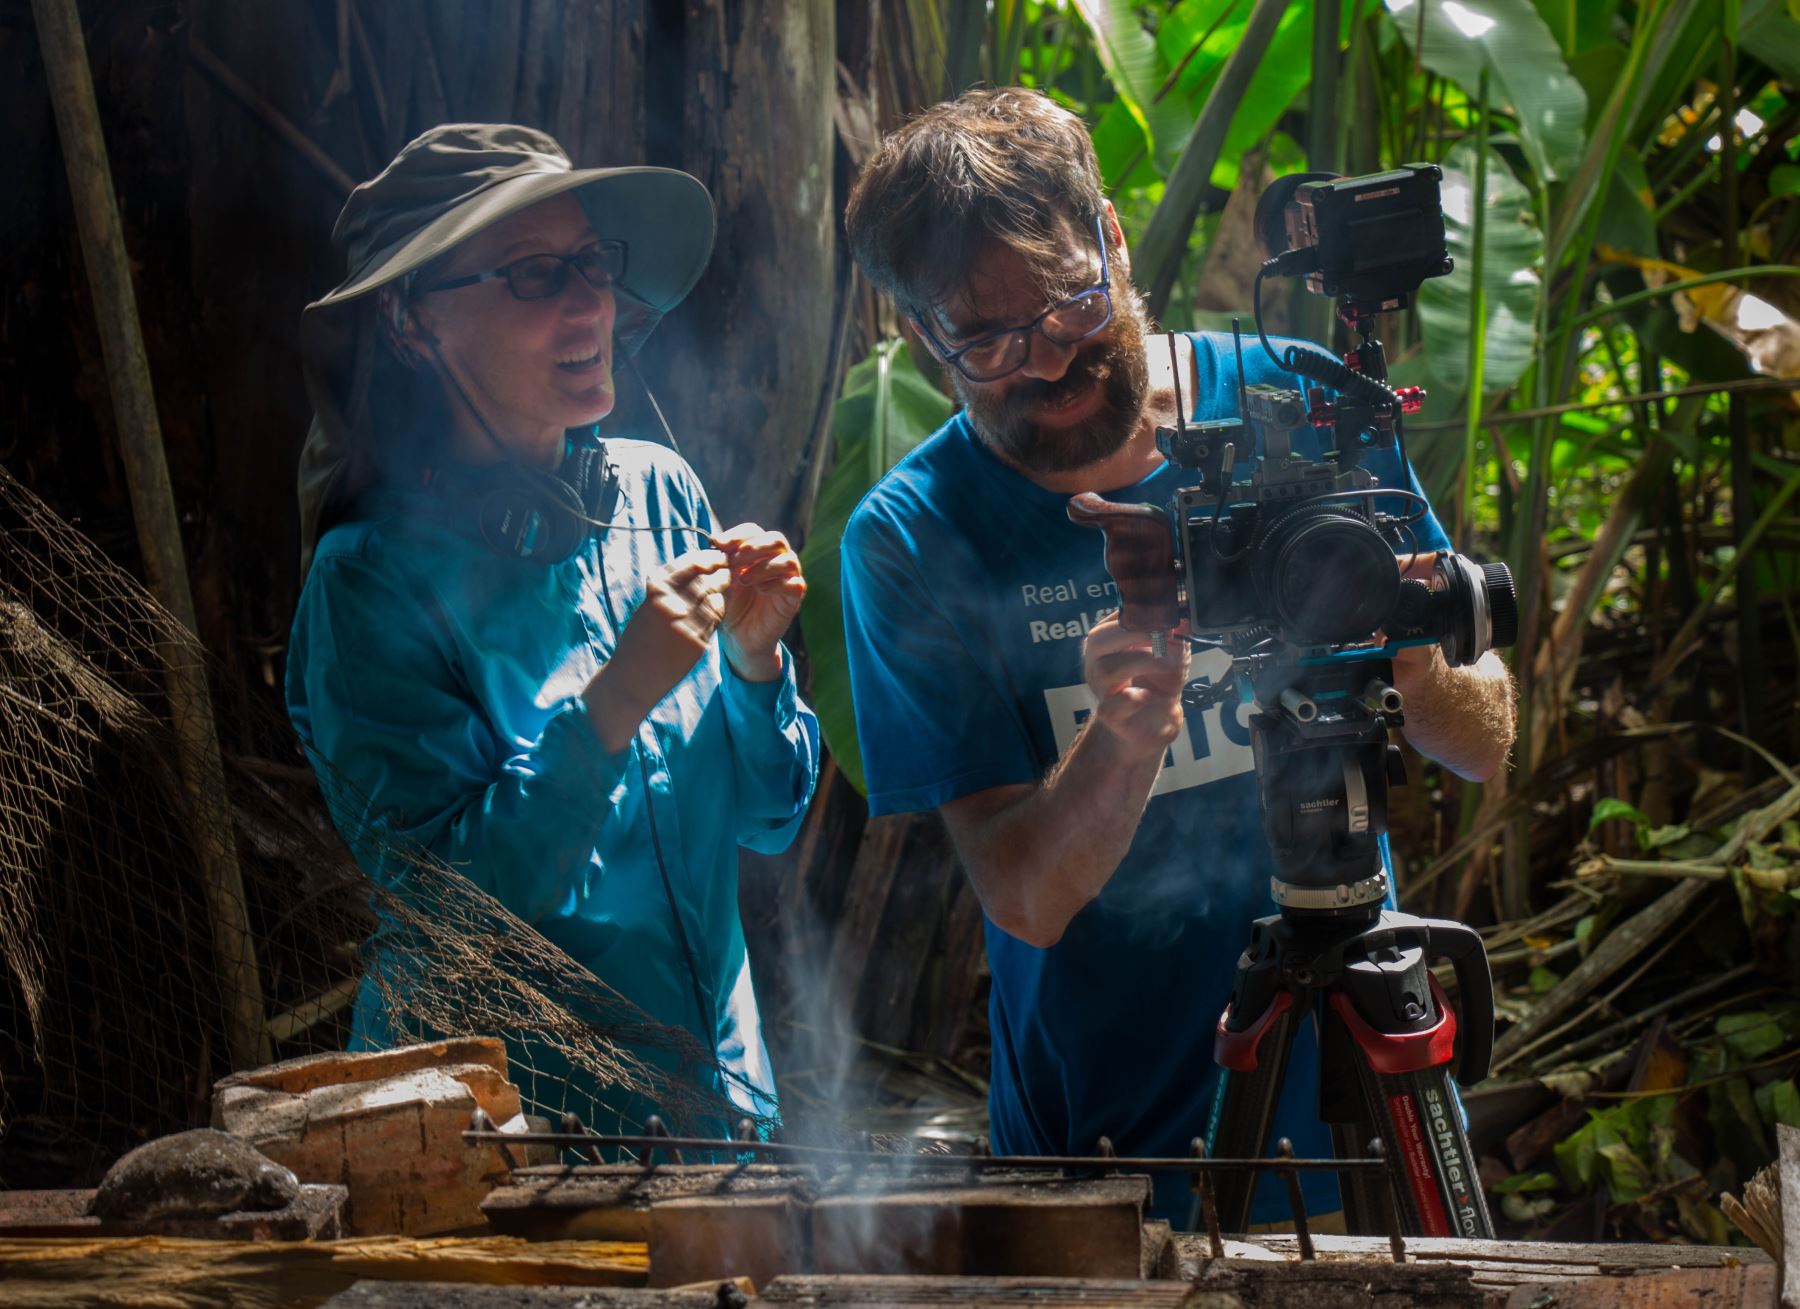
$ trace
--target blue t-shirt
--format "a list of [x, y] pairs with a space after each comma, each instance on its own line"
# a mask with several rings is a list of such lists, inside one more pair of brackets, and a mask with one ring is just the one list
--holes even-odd
[[[992, 456], [960, 413], [889, 472], [853, 512], [843, 539], [842, 583], [854, 704], [872, 815], [923, 810], [990, 787], [1038, 782], [1072, 741], [1094, 702], [1082, 676], [1082, 637], [1117, 602], [1098, 532], [1069, 521], [1066, 494], [1042, 488]], [[1261, 823], [1247, 725], [1251, 708], [1229, 702], [1188, 716], [1186, 732], [1172, 746], [1129, 850], [1100, 895], [1077, 914], [1055, 946], [1039, 949], [985, 923], [992, 989], [991, 1135], [997, 1152], [1088, 1153], [1104, 1133], [1122, 1154], [1180, 1156], [1206, 1128], [1217, 1082], [1212, 1039], [1253, 920], [1275, 911], [1267, 890], [1273, 865]], [[1330, 1140], [1316, 1113], [1317, 1063], [1309, 1023], [1295, 1044], [1274, 1128], [1304, 1156], [1329, 1155]], [[1236, 414], [1236, 378], [1230, 336], [1194, 334], [1196, 421]], [[1166, 465], [1133, 486], [1096, 489], [1114, 500], [1165, 505], [1195, 474]], [[1162, 1175], [1155, 1209], [1164, 1216], [1186, 1218], [1186, 1175]], [[1245, 350], [1247, 381], [1294, 387], [1296, 381], [1255, 348]], [[1391, 450], [1363, 461], [1382, 485], [1418, 487]], [[1330, 1174], [1305, 1174], [1308, 1208], [1315, 1213], [1338, 1207]], [[1258, 1193], [1256, 1221], [1286, 1217], [1285, 1193], [1267, 1177]], [[1421, 551], [1450, 548], [1433, 515], [1411, 529]], [[1194, 653], [1193, 676], [1218, 676], [1230, 661], [1217, 650]], [[1316, 456], [1324, 438], [1307, 428], [1294, 434], [1295, 451]]]

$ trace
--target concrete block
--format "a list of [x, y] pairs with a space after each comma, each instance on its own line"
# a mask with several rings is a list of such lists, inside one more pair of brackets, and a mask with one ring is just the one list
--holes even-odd
[[781, 1274], [806, 1270], [807, 1209], [803, 1202], [790, 1194], [768, 1193], [737, 1196], [697, 1196], [663, 1201], [652, 1206], [649, 1215], [649, 1287], [672, 1287], [744, 1277], [760, 1288]]
[[811, 1210], [812, 1272], [819, 1274], [892, 1274], [958, 1276], [1034, 1276], [1115, 1279], [1141, 1277], [1144, 1257], [1143, 1214], [1149, 1195], [1149, 1179], [1139, 1176], [1085, 1179], [1037, 1179], [998, 1184], [984, 1182], [888, 1185], [819, 1196]]

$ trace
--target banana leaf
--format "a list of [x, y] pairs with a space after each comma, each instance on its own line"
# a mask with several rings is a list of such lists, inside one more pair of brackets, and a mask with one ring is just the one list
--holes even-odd
[[1554, 37], [1566, 54], [1571, 55], [1615, 43], [1612, 27], [1615, 9], [1612, 4], [1596, 3], [1591, 0], [1534, 0], [1535, 7]]
[[1739, 46], [1778, 74], [1790, 86], [1800, 85], [1800, 25], [1784, 0], [1744, 0], [1741, 8], [1738, 35]]
[[1489, 71], [1494, 103], [1510, 112], [1517, 121], [1522, 146], [1537, 178], [1545, 182], [1565, 177], [1579, 162], [1585, 139], [1587, 96], [1571, 72], [1555, 37], [1528, 0], [1386, 0], [1393, 21], [1410, 48], [1420, 37], [1419, 5], [1424, 4], [1423, 37], [1417, 52], [1424, 67], [1450, 79], [1474, 98], [1483, 66]]
[[[1260, 144], [1311, 81], [1312, 0], [1293, 0], [1286, 7], [1268, 47], [1238, 104], [1210, 179], [1213, 185], [1227, 191], [1236, 186], [1242, 154]], [[1247, 0], [1191, 0], [1172, 11], [1158, 31], [1156, 45], [1169, 67], [1182, 67], [1175, 89], [1197, 115], [1231, 52], [1241, 43], [1252, 6]], [[1352, 5], [1341, 8], [1340, 44], [1347, 38]], [[1201, 48], [1187, 58], [1197, 42]]]
[[828, 746], [842, 773], [861, 794], [866, 790], [851, 698], [840, 581], [839, 549], [847, 519], [863, 497], [889, 469], [949, 418], [956, 407], [915, 368], [902, 339], [887, 339], [850, 370], [833, 415], [834, 463], [821, 485], [800, 557], [809, 588], [800, 618], [811, 671], [811, 700]]
[[1095, 50], [1108, 75], [1120, 105], [1139, 126], [1158, 174], [1165, 176], [1173, 166], [1192, 122], [1192, 115], [1184, 104], [1171, 97], [1156, 98], [1168, 73], [1158, 53], [1155, 41], [1144, 27], [1134, 4], [1127, 0], [1074, 0], [1074, 6], [1090, 30]]
[[[1533, 213], [1530, 194], [1512, 173], [1499, 152], [1489, 148], [1486, 166], [1485, 224], [1480, 277], [1487, 305], [1482, 388], [1488, 394], [1514, 384], [1531, 363], [1536, 346], [1534, 326], [1546, 243]], [[1460, 392], [1469, 386], [1472, 344], [1469, 303], [1477, 262], [1471, 245], [1477, 148], [1467, 140], [1453, 148], [1444, 160], [1443, 196], [1449, 247], [1455, 266], [1449, 275], [1427, 280], [1419, 290], [1418, 305], [1429, 371], [1435, 379]]]

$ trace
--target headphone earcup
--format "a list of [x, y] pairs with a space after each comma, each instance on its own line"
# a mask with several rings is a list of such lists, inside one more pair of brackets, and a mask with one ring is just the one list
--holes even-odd
[[483, 542], [502, 556], [525, 558], [548, 565], [562, 562], [572, 556], [589, 534], [586, 506], [573, 488], [554, 475], [533, 470], [515, 468], [480, 491], [475, 502], [475, 522]]

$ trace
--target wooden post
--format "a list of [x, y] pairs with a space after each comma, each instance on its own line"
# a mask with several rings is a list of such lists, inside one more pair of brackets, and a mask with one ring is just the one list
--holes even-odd
[[[75, 0], [33, 0], [38, 36], [69, 181], [145, 569], [152, 594], [193, 634], [197, 629], [179, 529], [111, 175]], [[192, 649], [164, 648], [164, 680], [180, 754], [180, 776], [194, 848], [200, 861], [223, 1000], [229, 1056], [237, 1069], [268, 1061], [268, 1044], [254, 943], [250, 933], [204, 663], [197, 635]]]
[[1778, 1153], [1780, 1233], [1781, 1250], [1777, 1257], [1780, 1273], [1780, 1304], [1783, 1309], [1800, 1309], [1800, 1128], [1780, 1124], [1776, 1129]]

